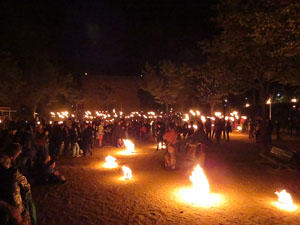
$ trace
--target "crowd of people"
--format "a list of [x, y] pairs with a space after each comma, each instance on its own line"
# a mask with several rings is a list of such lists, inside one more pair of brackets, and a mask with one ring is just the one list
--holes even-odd
[[[200, 120], [194, 121], [184, 121], [178, 117], [166, 117], [152, 120], [142, 118], [122, 119], [112, 121], [97, 118], [92, 121], [78, 121], [76, 122], [71, 119], [59, 122], [48, 123], [39, 121], [8, 121], [0, 125], [0, 203], [1, 219], [8, 221], [10, 220], [21, 221], [19, 224], [36, 224], [36, 216], [34, 204], [31, 195], [31, 185], [54, 184], [66, 182], [66, 178], [56, 169], [56, 161], [61, 157], [87, 157], [93, 155], [93, 147], [101, 148], [107, 146], [123, 147], [123, 139], [128, 139], [144, 141], [151, 140], [155, 140], [157, 144], [157, 150], [160, 150], [162, 144], [166, 146], [165, 165], [167, 169], [176, 169], [176, 152], [184, 151], [185, 154], [193, 158], [198, 151], [202, 152], [206, 145], [214, 141], [220, 145], [222, 138], [228, 142], [234, 125], [230, 120], [216, 118], [213, 120], [209, 118], [204, 122]], [[249, 138], [252, 138], [253, 130], [257, 129], [258, 125], [252, 127], [251, 120], [248, 123], [249, 134]]]

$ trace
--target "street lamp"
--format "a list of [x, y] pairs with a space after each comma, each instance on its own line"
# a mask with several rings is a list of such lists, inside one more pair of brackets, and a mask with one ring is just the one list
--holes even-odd
[[271, 98], [269, 98], [266, 103], [267, 104], [269, 105], [269, 120], [271, 120], [272, 116], [272, 102]]

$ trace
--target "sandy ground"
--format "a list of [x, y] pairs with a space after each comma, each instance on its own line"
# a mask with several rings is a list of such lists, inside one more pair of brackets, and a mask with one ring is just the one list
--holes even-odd
[[[166, 171], [163, 166], [163, 151], [155, 152], [155, 143], [136, 143], [136, 155], [119, 155], [119, 149], [107, 147], [94, 150], [94, 156], [85, 158], [65, 158], [58, 161], [58, 168], [66, 177], [68, 181], [63, 185], [41, 186], [33, 188], [34, 199], [37, 207], [38, 225], [95, 225], [106, 224], [110, 225], [125, 224], [169, 224], [182, 225], [205, 224], [268, 224], [272, 225], [279, 224], [300, 224], [300, 209], [295, 212], [282, 211], [273, 206], [272, 202], [278, 200], [274, 192], [285, 188], [292, 194], [294, 201], [300, 205], [300, 171], [279, 170], [274, 169], [262, 162], [258, 155], [259, 145], [247, 139], [246, 135], [234, 134], [230, 142], [223, 141], [220, 145], [212, 144], [207, 151], [204, 169], [211, 185], [211, 192], [220, 194], [223, 198], [219, 204], [207, 208], [183, 202], [180, 197], [176, 194], [179, 189], [190, 186], [189, 176], [191, 172], [191, 164], [186, 161], [182, 153], [177, 154], [178, 169], [174, 171]], [[106, 169], [101, 166], [105, 157], [109, 154], [117, 158], [119, 164], [129, 166], [133, 172], [133, 179], [128, 181], [120, 180], [122, 176], [121, 167], [114, 169]]]

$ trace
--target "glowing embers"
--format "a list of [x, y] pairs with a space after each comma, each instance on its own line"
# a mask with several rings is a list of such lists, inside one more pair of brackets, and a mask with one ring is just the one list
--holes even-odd
[[103, 167], [108, 168], [114, 168], [118, 167], [118, 163], [116, 162], [116, 158], [112, 157], [113, 156], [108, 155], [105, 159], [106, 162], [104, 163]]
[[127, 139], [124, 139], [123, 141], [126, 148], [126, 150], [120, 152], [119, 154], [122, 155], [130, 155], [135, 153], [135, 148], [134, 143]]
[[122, 168], [124, 175], [122, 178], [122, 179], [127, 180], [131, 179], [132, 177], [132, 173], [131, 169], [125, 166], [122, 167]]
[[189, 177], [192, 183], [192, 187], [190, 188], [179, 190], [179, 192], [178, 193], [182, 201], [187, 202], [193, 204], [197, 206], [206, 207], [216, 206], [221, 200], [221, 196], [217, 194], [211, 194], [210, 191], [210, 187], [207, 179], [202, 168], [198, 165], [197, 165], [192, 173], [193, 174]]
[[275, 193], [278, 197], [278, 201], [273, 203], [275, 204], [274, 205], [280, 209], [288, 211], [294, 211], [298, 209], [298, 206], [294, 204], [291, 195], [285, 190], [280, 191], [282, 192], [278, 192], [276, 191]]

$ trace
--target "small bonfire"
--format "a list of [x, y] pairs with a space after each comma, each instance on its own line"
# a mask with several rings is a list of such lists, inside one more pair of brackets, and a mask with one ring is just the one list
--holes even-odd
[[293, 202], [293, 200], [291, 196], [286, 190], [282, 190], [281, 192], [276, 191], [275, 193], [278, 197], [278, 201], [273, 203], [276, 204], [274, 205], [283, 210], [290, 211], [295, 211], [298, 207]]
[[114, 168], [118, 167], [118, 163], [116, 162], [116, 158], [113, 157], [109, 155], [105, 158], [105, 162], [106, 161], [103, 166], [106, 168]]
[[132, 173], [131, 169], [125, 166], [123, 166], [122, 169], [124, 173], [123, 178], [123, 179], [128, 180], [132, 178]]
[[208, 207], [216, 205], [221, 199], [219, 195], [217, 194], [211, 194], [210, 191], [210, 186], [208, 181], [203, 170], [200, 166], [199, 163], [194, 169], [191, 176], [190, 175], [190, 180], [192, 183], [192, 187], [190, 188], [180, 190], [179, 194], [181, 199], [186, 202], [194, 204], [199, 206]]

